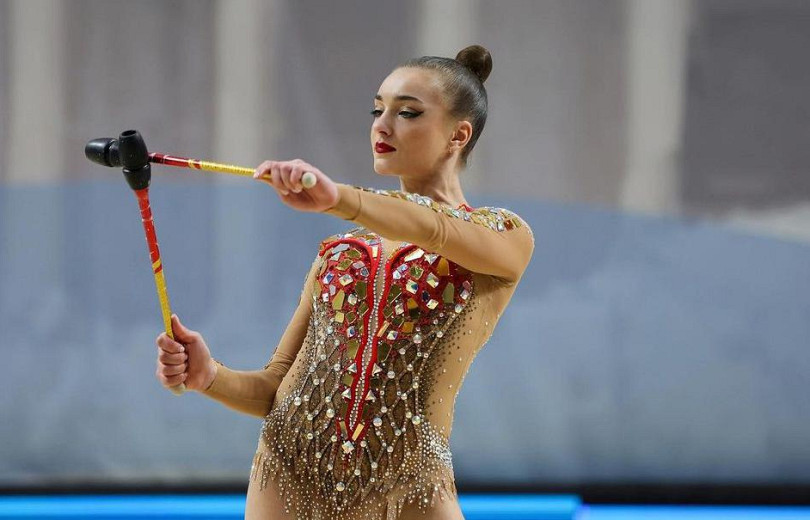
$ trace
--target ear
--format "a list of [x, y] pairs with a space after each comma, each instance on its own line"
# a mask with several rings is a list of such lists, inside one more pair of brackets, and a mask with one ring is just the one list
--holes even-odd
[[449, 145], [451, 150], [449, 151], [462, 150], [472, 137], [472, 126], [470, 122], [465, 120], [461, 120], [456, 123]]

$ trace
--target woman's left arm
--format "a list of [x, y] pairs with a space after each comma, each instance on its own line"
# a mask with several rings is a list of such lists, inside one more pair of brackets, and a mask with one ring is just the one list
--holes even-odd
[[435, 252], [471, 271], [498, 277], [507, 283], [515, 283], [520, 279], [530, 260], [534, 249], [534, 239], [532, 231], [526, 222], [513, 212], [503, 209], [483, 209], [472, 213], [469, 221], [452, 213], [450, 209], [431, 202], [427, 197], [421, 199], [425, 205], [416, 202], [421, 197], [394, 190], [372, 191], [368, 189], [341, 183], [335, 183], [338, 190], [338, 202], [323, 212], [363, 226], [390, 240], [411, 242], [428, 251]]
[[[468, 221], [461, 214], [437, 203], [422, 204], [431, 200], [426, 197], [395, 190], [376, 190], [335, 182], [314, 166], [299, 159], [290, 161], [265, 161], [258, 166], [253, 177], [274, 187], [284, 203], [297, 210], [323, 212], [360, 225], [390, 240], [406, 241], [438, 254], [471, 271], [498, 277], [506, 283], [515, 283], [520, 279], [530, 260], [534, 249], [534, 237], [529, 225], [514, 213], [503, 209], [482, 209], [471, 214]], [[309, 171], [316, 175], [317, 185], [303, 190], [302, 176]]]

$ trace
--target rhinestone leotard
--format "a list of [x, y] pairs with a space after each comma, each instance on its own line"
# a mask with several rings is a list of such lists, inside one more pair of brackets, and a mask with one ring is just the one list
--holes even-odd
[[457, 496], [449, 441], [456, 397], [473, 359], [488, 340], [532, 256], [535, 241], [529, 225], [515, 213], [501, 208], [460, 206], [456, 209], [419, 194], [338, 184], [339, 202], [325, 212], [359, 225], [323, 240], [307, 273], [298, 306], [270, 361], [259, 371], [237, 371], [217, 362], [217, 376], [203, 393], [236, 410], [264, 418], [250, 474], [264, 488], [269, 478], [276, 479], [287, 510], [294, 509], [299, 520], [394, 520], [406, 503], [416, 503], [425, 510], [439, 497]]

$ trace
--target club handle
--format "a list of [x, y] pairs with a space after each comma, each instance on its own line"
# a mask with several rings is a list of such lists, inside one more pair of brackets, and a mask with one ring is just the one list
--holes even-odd
[[[149, 250], [157, 293], [164, 325], [164, 329], [168, 337], [175, 340], [171, 323], [171, 311], [159, 248], [157, 240], [153, 218], [149, 201], [149, 191], [148, 187], [134, 191], [138, 202], [147, 244]], [[186, 386], [182, 383], [169, 388], [174, 395], [183, 395], [186, 390]]]
[[302, 179], [302, 183], [304, 187], [308, 189], [313, 187], [317, 183], [317, 179], [314, 173], [308, 171], [303, 174]]
[[[234, 165], [170, 155], [156, 152], [148, 153], [148, 158], [149, 162], [169, 166], [223, 173], [251, 178], [256, 170], [242, 166]], [[94, 158], [101, 152], [92, 153], [96, 148], [102, 148], [108, 144], [106, 140], [98, 139], [88, 143], [88, 151], [86, 153], [88, 157], [96, 162], [102, 162]], [[305, 172], [302, 178], [302, 183], [305, 189], [311, 188], [317, 184], [317, 178], [313, 172]]]

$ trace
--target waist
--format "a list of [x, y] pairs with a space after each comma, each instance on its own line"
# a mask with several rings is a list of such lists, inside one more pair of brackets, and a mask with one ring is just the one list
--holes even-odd
[[292, 458], [307, 458], [310, 464], [331, 472], [338, 466], [355, 468], [377, 478], [391, 465], [423, 468], [427, 465], [441, 465], [446, 470], [453, 472], [452, 453], [449, 440], [434, 424], [424, 418], [417, 422], [405, 419], [398, 423], [395, 411], [385, 418], [387, 422], [370, 420], [357, 438], [339, 427], [335, 416], [330, 417], [325, 411], [325, 402], [316, 403], [293, 392], [278, 399], [263, 422], [259, 449], [275, 449], [282, 455]]

